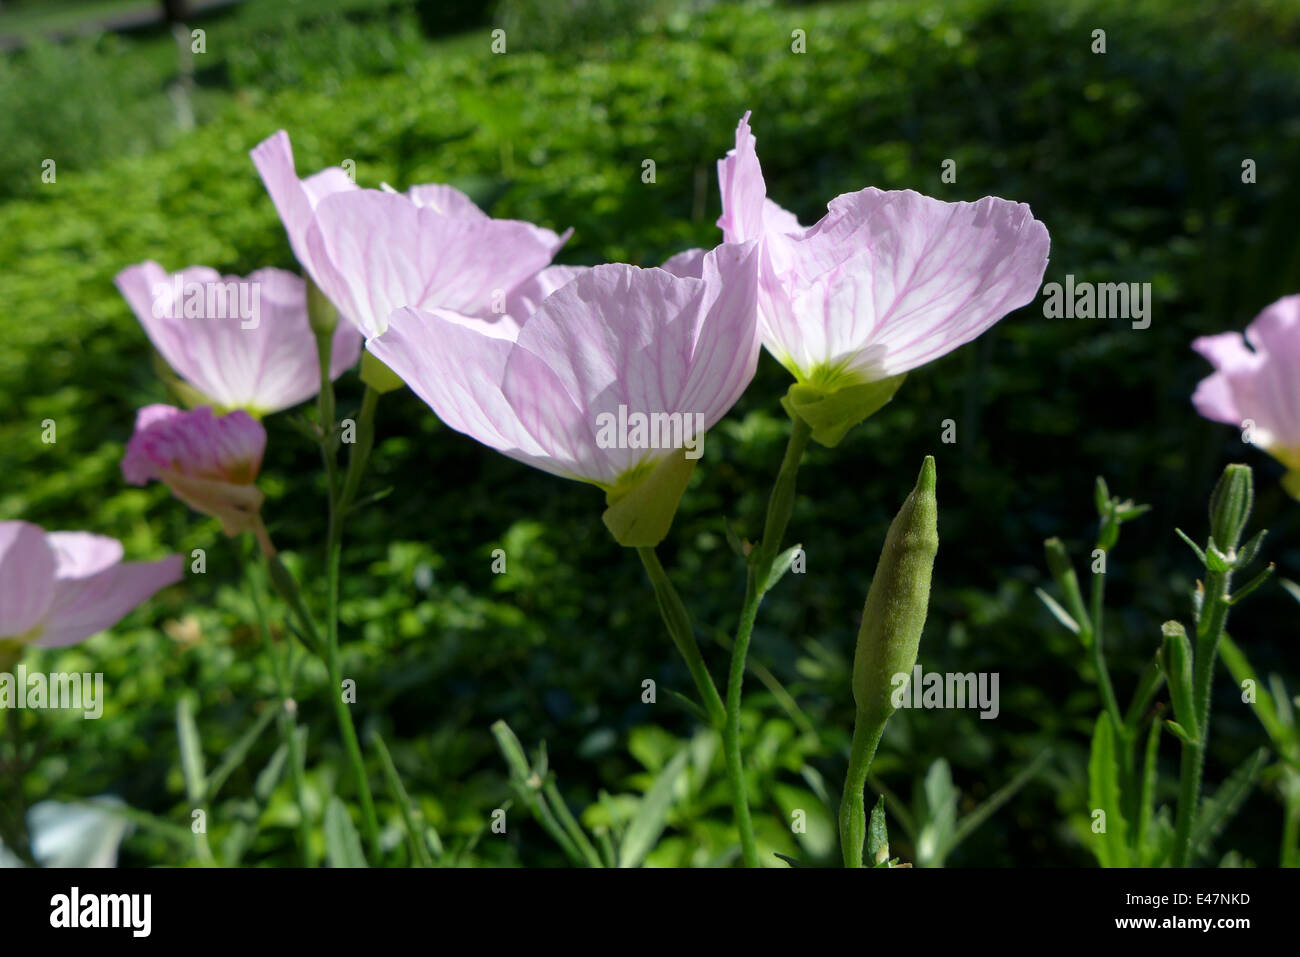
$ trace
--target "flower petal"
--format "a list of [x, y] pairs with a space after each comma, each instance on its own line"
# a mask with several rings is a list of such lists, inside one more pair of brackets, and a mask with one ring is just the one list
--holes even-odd
[[371, 190], [328, 196], [315, 211], [322, 245], [336, 273], [321, 288], [369, 338], [383, 334], [389, 316], [397, 309], [409, 307], [426, 311], [441, 308], [472, 316], [489, 316], [494, 298], [502, 302], [510, 291], [547, 265], [563, 240], [551, 231], [525, 222], [444, 215], [432, 207], [419, 207], [403, 196]]
[[[876, 380], [917, 368], [977, 337], [1009, 312], [1033, 300], [1046, 267], [1049, 242], [1047, 231], [1025, 205], [988, 196], [975, 203], [947, 203], [910, 191], [882, 191], [870, 188], [834, 199], [825, 218], [792, 244], [792, 270], [784, 279], [789, 303], [765, 312], [765, 342], [778, 358], [789, 357], [805, 372], [820, 365], [844, 365]], [[818, 275], [819, 269], [838, 258], [840, 262]]]
[[290, 140], [286, 131], [280, 130], [254, 148], [250, 155], [283, 222], [295, 255], [306, 272], [320, 284], [322, 269], [318, 267], [308, 235], [314, 223], [313, 210], [324, 197], [339, 192], [347, 192], [358, 188], [349, 176], [339, 167], [331, 167], [301, 181], [296, 173]]
[[85, 577], [69, 577], [56, 580], [53, 598], [41, 634], [33, 644], [45, 647], [55, 647], [73, 644], [114, 625], [131, 610], [163, 588], [179, 581], [183, 575], [183, 558], [179, 555], [173, 555], [156, 562], [113, 564]]
[[52, 600], [57, 563], [56, 556], [47, 543], [45, 534], [38, 526], [22, 521], [0, 521], [0, 640], [23, 637], [40, 623]]

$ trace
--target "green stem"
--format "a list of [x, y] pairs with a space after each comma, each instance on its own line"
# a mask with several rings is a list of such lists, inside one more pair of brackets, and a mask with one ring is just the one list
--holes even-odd
[[1207, 574], [1203, 609], [1197, 623], [1197, 638], [1193, 669], [1193, 705], [1195, 709], [1195, 728], [1189, 729], [1196, 739], [1194, 744], [1183, 743], [1173, 858], [1173, 867], [1187, 867], [1191, 858], [1191, 833], [1201, 792], [1205, 752], [1208, 741], [1212, 685], [1219, 643], [1225, 628], [1229, 608], [1227, 600], [1231, 572], [1211, 572]]
[[327, 623], [324, 656], [339, 730], [351, 764], [361, 804], [363, 829], [373, 857], [380, 854], [378, 821], [356, 730], [348, 706], [341, 695], [342, 681], [338, 626], [339, 581], [341, 557], [342, 522], [361, 479], [373, 439], [373, 423], [378, 394], [368, 385], [365, 390], [356, 439], [349, 457], [349, 465], [341, 494], [337, 482], [337, 455], [334, 390], [330, 375], [332, 336], [323, 332], [317, 338], [321, 377], [321, 390], [318, 398], [322, 432], [321, 447], [329, 489], [329, 512], [326, 550], [327, 570]]
[[434, 866], [427, 844], [424, 828], [420, 825], [419, 820], [390, 753], [380, 734], [376, 730], [370, 735], [388, 779], [393, 798], [398, 803], [411, 845], [412, 861], [414, 866], [429, 868]]
[[268, 627], [261, 595], [260, 583], [251, 581], [250, 575], [252, 601], [266, 652], [271, 664], [280, 704], [277, 726], [289, 757], [291, 778], [299, 814], [298, 843], [303, 867], [312, 867], [310, 829], [305, 798], [304, 759], [293, 712], [294, 705], [286, 655], [282, 657], [275, 647]]
[[839, 825], [843, 860], [846, 868], [862, 868], [863, 854], [867, 825], [864, 792], [869, 771], [888, 719], [873, 719], [859, 709], [856, 717], [848, 771], [840, 811]]
[[378, 820], [355, 727], [348, 704], [343, 700], [338, 625], [339, 572], [341, 549], [336, 521], [339, 517], [335, 508], [335, 503], [331, 503], [330, 529], [327, 559], [327, 577], [328, 599], [325, 662], [338, 726], [352, 769], [361, 805], [363, 829], [372, 854], [377, 857], [380, 853]]
[[564, 828], [585, 859], [588, 867], [599, 868], [604, 866], [599, 854], [574, 816], [562, 796], [553, 778], [548, 778], [543, 787], [543, 791], [550, 804], [554, 806], [555, 812]]
[[802, 419], [794, 417], [786, 451], [769, 499], [762, 540], [750, 558], [745, 597], [733, 646], [727, 689], [723, 735], [724, 754], [733, 801], [734, 816], [740, 835], [743, 860], [748, 868], [760, 866], [745, 786], [741, 749], [740, 732], [742, 696], [747, 654], [757, 613], [793, 509], [798, 469], [811, 434], [811, 427]]
[[725, 709], [721, 698], [699, 650], [685, 606], [662, 566], [653, 547], [642, 546], [637, 549], [655, 593], [661, 616], [676, 647], [690, 670], [710, 720], [716, 727], [721, 728], [725, 721]]
[[364, 392], [362, 403], [356, 426], [355, 442], [351, 444], [348, 466], [345, 477], [343, 490], [340, 500], [340, 510], [346, 513], [354, 501], [373, 446], [375, 416], [380, 392], [367, 384]]
[[1110, 714], [1116, 729], [1125, 739], [1126, 765], [1131, 768], [1132, 749], [1128, 745], [1127, 725], [1125, 724], [1111, 680], [1104, 653], [1103, 642], [1103, 620], [1105, 577], [1104, 573], [1093, 572], [1091, 590], [1091, 620], [1093, 660], [1105, 708]]

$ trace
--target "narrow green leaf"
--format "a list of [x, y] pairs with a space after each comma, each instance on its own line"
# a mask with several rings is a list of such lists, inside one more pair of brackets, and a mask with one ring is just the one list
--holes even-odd
[[651, 788], [642, 799], [623, 837], [619, 855], [619, 867], [638, 867], [652, 849], [665, 825], [667, 814], [671, 806], [677, 781], [689, 759], [689, 745], [685, 745], [677, 752], [656, 778]]
[[1287, 579], [1279, 579], [1280, 585], [1298, 602], [1300, 602], [1300, 584]]
[[1193, 551], [1198, 559], [1203, 565], [1207, 563], [1207, 558], [1205, 552], [1189, 537], [1179, 529], [1175, 528], [1175, 534], [1179, 536]]
[[867, 857], [874, 864], [878, 864], [889, 859], [889, 844], [883, 795], [877, 799], [871, 812], [868, 826], [867, 841]]
[[362, 848], [361, 841], [346, 807], [337, 796], [332, 796], [326, 807], [324, 817], [324, 833], [328, 866], [339, 868], [364, 868], [368, 866]]
[[795, 544], [781, 553], [775, 560], [763, 589], [764, 594], [773, 588], [789, 570], [800, 553], [802, 548], [801, 544]]
[[188, 800], [193, 804], [202, 803], [206, 792], [205, 767], [197, 724], [195, 718], [196, 702], [191, 694], [182, 694], [176, 704], [176, 724], [182, 769]]
[[1203, 802], [1197, 813], [1192, 826], [1191, 846], [1202, 854], [1209, 852], [1211, 842], [1219, 835], [1242, 805], [1255, 785], [1267, 755], [1267, 749], [1260, 748], [1233, 771], [1212, 797]]
[[421, 818], [412, 804], [388, 749], [380, 733], [376, 730], [371, 733], [372, 741], [380, 757], [381, 767], [386, 778], [390, 793], [399, 806], [412, 850], [413, 862], [416, 866], [428, 868], [433, 866], [425, 830], [420, 824]]
[[1254, 699], [1251, 706], [1270, 739], [1279, 751], [1284, 751], [1292, 737], [1291, 730], [1282, 719], [1272, 696], [1257, 675], [1244, 653], [1226, 633], [1220, 639], [1219, 654], [1239, 689], [1248, 681], [1254, 685]]
[[[1099, 716], [1094, 730], [1089, 761], [1089, 791], [1091, 812], [1104, 812], [1104, 831], [1093, 833], [1094, 851], [1102, 867], [1123, 867], [1128, 865], [1127, 828], [1123, 815], [1119, 781], [1119, 763], [1116, 751], [1116, 732], [1109, 714], [1103, 711]], [[1097, 819], [1093, 817], [1094, 827]]]
[[255, 742], [275, 718], [279, 704], [275, 703], [265, 708], [254, 723], [250, 727], [226, 752], [221, 762], [207, 779], [206, 801], [212, 801], [231, 774], [242, 765]]
[[1060, 623], [1077, 636], [1080, 632], [1080, 626], [1068, 612], [1054, 599], [1040, 587], [1035, 589], [1035, 594]]
[[916, 866], [921, 867], [942, 867], [944, 859], [945, 849], [950, 846], [955, 831], [959, 793], [952, 780], [949, 766], [946, 760], [938, 758], [929, 766], [924, 783], [925, 819], [921, 824], [916, 842]]
[[1170, 720], [1165, 722], [1168, 728], [1181, 742], [1190, 746], [1195, 746], [1197, 742], [1196, 737], [1176, 721]]
[[1134, 844], [1141, 862], [1149, 867], [1152, 834], [1151, 825], [1154, 812], [1155, 791], [1158, 773], [1158, 746], [1163, 724], [1158, 718], [1151, 722], [1146, 744], [1139, 804], [1139, 817]]

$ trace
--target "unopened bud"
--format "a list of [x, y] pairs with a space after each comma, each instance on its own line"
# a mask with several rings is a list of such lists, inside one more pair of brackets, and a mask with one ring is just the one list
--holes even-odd
[[916, 485], [891, 524], [865, 604], [854, 663], [853, 690], [860, 718], [884, 721], [894, 710], [891, 699], [895, 674], [910, 674], [916, 661], [920, 639], [927, 613], [932, 571], [938, 547], [936, 485], [936, 471], [933, 457], [926, 457]]

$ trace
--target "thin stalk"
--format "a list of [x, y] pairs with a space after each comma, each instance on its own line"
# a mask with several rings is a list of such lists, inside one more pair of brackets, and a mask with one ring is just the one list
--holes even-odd
[[721, 698], [699, 650], [685, 606], [662, 566], [654, 548], [642, 546], [637, 549], [654, 590], [661, 616], [676, 647], [690, 670], [710, 720], [720, 730], [725, 721], [725, 709]]
[[888, 720], [872, 720], [860, 710], [856, 717], [848, 771], [841, 806], [839, 823], [843, 860], [846, 868], [862, 868], [863, 854], [867, 825], [864, 792], [870, 767]]
[[770, 496], [762, 539], [756, 554], [752, 555], [747, 575], [746, 593], [733, 646], [727, 689], [723, 743], [735, 819], [740, 835], [742, 856], [747, 867], [760, 866], [745, 786], [740, 737], [741, 705], [747, 654], [758, 609], [793, 509], [797, 472], [811, 434], [811, 426], [795, 416], [784, 457]]
[[357, 438], [349, 459], [349, 467], [341, 493], [337, 482], [337, 448], [334, 389], [330, 376], [332, 335], [322, 334], [317, 337], [321, 384], [318, 400], [321, 423], [321, 450], [326, 470], [329, 493], [329, 507], [326, 549], [327, 575], [327, 616], [324, 655], [336, 717], [345, 749], [351, 763], [361, 805], [363, 830], [372, 855], [380, 855], [378, 821], [356, 730], [348, 706], [341, 696], [342, 679], [338, 627], [339, 581], [341, 557], [342, 522], [361, 477], [373, 438], [373, 422], [377, 396], [373, 389], [366, 387]]
[[356, 732], [348, 706], [341, 696], [342, 681], [338, 647], [337, 606], [339, 547], [334, 534], [334, 518], [331, 514], [330, 544], [328, 549], [329, 609], [327, 640], [323, 641], [318, 628], [304, 603], [299, 586], [272, 546], [264, 552], [273, 586], [293, 612], [312, 650], [321, 656], [326, 666], [336, 718], [361, 801], [363, 826], [372, 851], [378, 851], [378, 823]]
[[604, 864], [599, 854], [574, 816], [559, 791], [553, 777], [550, 777], [543, 786], [544, 795], [554, 807], [555, 812], [564, 828], [580, 851], [590, 867], [601, 868]]
[[1125, 755], [1131, 757], [1132, 750], [1128, 746], [1127, 728], [1115, 693], [1104, 654], [1103, 641], [1103, 624], [1105, 577], [1104, 572], [1094, 572], [1092, 576], [1090, 616], [1091, 620], [1093, 660], [1105, 708], [1110, 714], [1116, 729], [1125, 739]]
[[294, 716], [292, 693], [286, 662], [274, 645], [267, 622], [262, 600], [260, 583], [251, 581], [250, 593], [266, 653], [271, 663], [278, 696], [281, 704], [277, 718], [277, 726], [289, 757], [291, 778], [299, 814], [298, 843], [303, 866], [312, 868], [310, 829], [305, 798], [304, 759]]
[[1197, 639], [1193, 670], [1193, 704], [1195, 711], [1194, 743], [1183, 743], [1173, 859], [1173, 867], [1187, 867], [1191, 856], [1191, 832], [1201, 792], [1205, 752], [1208, 741], [1212, 685], [1219, 644], [1226, 624], [1228, 609], [1227, 599], [1231, 573], [1210, 571], [1206, 576], [1204, 607], [1197, 623]]
[[361, 805], [363, 829], [372, 854], [378, 856], [380, 852], [378, 820], [357, 734], [348, 704], [343, 700], [341, 664], [338, 628], [338, 601], [341, 546], [336, 523], [339, 518], [331, 502], [330, 530], [327, 560], [327, 578], [328, 598], [325, 661], [338, 726], [352, 769]]

